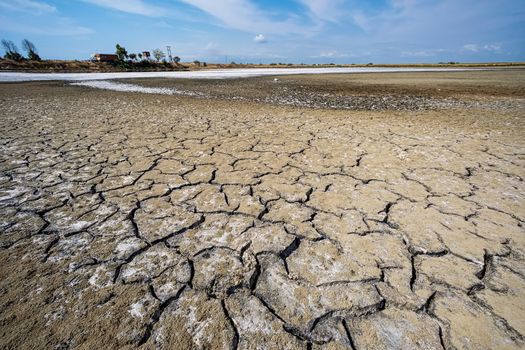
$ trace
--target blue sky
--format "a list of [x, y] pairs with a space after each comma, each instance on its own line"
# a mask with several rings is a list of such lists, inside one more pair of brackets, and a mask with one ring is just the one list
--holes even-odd
[[458, 61], [465, 62], [496, 61], [525, 61], [525, 0], [269, 0], [0, 0], [0, 37], [12, 40], [20, 47], [20, 41], [25, 38], [33, 41], [43, 58], [88, 59], [93, 52], [111, 53], [117, 42], [126, 47], [130, 53], [172, 46], [172, 53], [181, 57], [183, 61], [196, 60], [215, 62], [234, 61], [238, 62], [351, 63], [384, 63]]

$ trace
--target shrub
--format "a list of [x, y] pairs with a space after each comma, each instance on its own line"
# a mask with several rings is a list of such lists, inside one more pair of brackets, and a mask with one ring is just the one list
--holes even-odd
[[154, 65], [153, 64], [151, 61], [147, 60], [142, 60], [134, 65], [137, 67], [144, 68], [150, 68]]
[[14, 43], [12, 41], [8, 40], [2, 39], [2, 45], [5, 51], [5, 53], [4, 58], [9, 59], [16, 61], [21, 61], [25, 58], [19, 53], [18, 49]]
[[165, 55], [163, 51], [159, 49], [155, 49], [154, 51], [153, 49], [153, 56], [158, 62], [162, 60], [161, 59], [165, 58]]
[[22, 46], [25, 51], [27, 52], [27, 56], [29, 60], [34, 61], [41, 61], [41, 59], [37, 52], [35, 45], [33, 43], [26, 39], [25, 38], [22, 42]]
[[118, 60], [121, 61], [128, 57], [128, 54], [126, 49], [118, 44], [116, 44], [116, 55], [118, 56]]

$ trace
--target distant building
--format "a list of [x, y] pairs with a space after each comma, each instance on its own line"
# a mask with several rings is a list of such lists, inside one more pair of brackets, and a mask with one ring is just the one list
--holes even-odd
[[93, 55], [92, 56], [95, 61], [102, 62], [114, 62], [118, 60], [118, 56], [115, 54], [101, 54], [97, 53]]

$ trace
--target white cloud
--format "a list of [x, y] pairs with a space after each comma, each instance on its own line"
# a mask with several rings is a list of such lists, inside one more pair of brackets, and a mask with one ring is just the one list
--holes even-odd
[[[510, 16], [508, 12], [495, 10], [501, 8], [516, 8], [512, 0], [500, 0], [502, 5], [489, 1], [465, 0], [461, 1], [453, 0], [427, 1], [423, 0], [387, 0], [387, 6], [379, 7], [374, 11], [370, 8], [359, 6], [356, 11], [350, 10], [350, 16], [355, 24], [365, 31], [369, 42], [394, 42], [413, 45], [420, 45], [430, 42], [441, 46], [462, 47], [464, 42], [471, 46], [462, 49], [474, 52], [483, 50], [483, 45], [470, 44], [477, 38], [484, 37], [493, 37], [495, 33], [500, 33], [504, 27], [519, 25], [519, 20], [523, 21], [523, 11], [521, 15]], [[457, 28], [451, 32], [445, 28]]]
[[197, 8], [215, 18], [224, 26], [230, 28], [254, 33], [261, 32], [283, 34], [312, 32], [316, 28], [297, 21], [297, 19], [292, 17], [282, 20], [276, 20], [253, 4], [250, 0], [178, 0]]
[[430, 57], [435, 56], [440, 53], [442, 53], [446, 51], [445, 49], [422, 49], [418, 50], [413, 50], [403, 51], [400, 56], [407, 57]]
[[334, 51], [329, 51], [331, 52], [322, 52], [319, 56], [319, 57], [330, 58], [334, 57], [338, 54]]
[[53, 16], [52, 23], [46, 24], [38, 24], [27, 22], [26, 23], [0, 16], [0, 30], [8, 32], [13, 32], [22, 34], [33, 35], [62, 36], [80, 36], [92, 34], [95, 32], [90, 28], [76, 24], [72, 19], [65, 17], [59, 17]]
[[307, 7], [311, 15], [318, 20], [328, 21], [332, 22], [336, 22], [346, 15], [342, 8], [344, 1], [342, 0], [297, 0], [306, 7]]
[[335, 50], [330, 50], [328, 51], [324, 51], [317, 55], [310, 56], [310, 58], [342, 58], [354, 56], [346, 53], [341, 53]]
[[267, 41], [264, 35], [262, 34], [258, 34], [254, 37], [254, 41], [258, 43], [266, 43]]
[[465, 44], [463, 47], [465, 50], [474, 52], [478, 52], [480, 48], [479, 47], [477, 44]]
[[37, 1], [33, 0], [0, 0], [0, 8], [10, 11], [18, 11], [29, 12], [33, 14], [51, 13], [56, 11], [56, 7], [55, 7], [44, 2]]
[[481, 45], [477, 44], [467, 44], [463, 45], [463, 49], [473, 52], [487, 51], [494, 52], [499, 52], [501, 49], [501, 45], [497, 43], [492, 43], [490, 44]]
[[123, 12], [153, 17], [160, 17], [166, 14], [166, 10], [160, 7], [148, 4], [141, 0], [82, 0], [83, 1], [95, 5], [112, 9]]
[[45, 2], [33, 0], [0, 0], [0, 8], [9, 11], [24, 12], [24, 15], [15, 15], [12, 13], [5, 16], [0, 15], [0, 31], [16, 33], [27, 35], [62, 36], [82, 36], [95, 33], [91, 28], [80, 25], [72, 18], [61, 16], [57, 8]]
[[215, 42], [209, 42], [204, 49], [203, 55], [212, 56], [218, 56], [223, 54], [223, 53]]
[[159, 28], [170, 29], [171, 29], [174, 27], [165, 21], [157, 21], [152, 25]]
[[483, 46], [484, 49], [488, 51], [493, 51], [497, 52], [501, 50], [501, 45], [499, 44], [487, 44]]
[[368, 29], [370, 26], [369, 27], [370, 18], [363, 14], [363, 12], [359, 11], [355, 11], [351, 16], [353, 23], [359, 27], [364, 30]]

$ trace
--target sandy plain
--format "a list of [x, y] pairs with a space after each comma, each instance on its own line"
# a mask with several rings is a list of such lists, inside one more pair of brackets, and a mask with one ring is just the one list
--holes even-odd
[[117, 92], [73, 86], [65, 82], [0, 83], [0, 347], [23, 349], [49, 348], [242, 349], [524, 349], [525, 345], [525, 188], [523, 184], [525, 157], [525, 71], [518, 68], [475, 72], [298, 76], [219, 80], [132, 80], [136, 84], [198, 92], [197, 97]]

